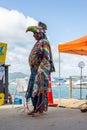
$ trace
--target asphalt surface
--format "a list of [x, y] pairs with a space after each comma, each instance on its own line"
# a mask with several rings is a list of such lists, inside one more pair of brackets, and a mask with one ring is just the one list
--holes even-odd
[[48, 108], [48, 112], [44, 113], [42, 116], [38, 117], [33, 117], [26, 114], [28, 113], [21, 111], [23, 110], [19, 108], [15, 108], [11, 107], [13, 108], [4, 108], [0, 109], [0, 130], [87, 130], [87, 111], [86, 113], [82, 113], [79, 109], [75, 109], [61, 108], [50, 107]]

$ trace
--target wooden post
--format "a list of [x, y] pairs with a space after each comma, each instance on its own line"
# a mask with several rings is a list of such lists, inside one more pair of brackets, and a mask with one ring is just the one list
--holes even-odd
[[72, 98], [72, 77], [70, 75], [69, 82], [69, 98]]
[[5, 103], [8, 103], [8, 66], [5, 66]]
[[8, 87], [9, 83], [8, 82], [8, 67], [11, 65], [4, 65], [5, 69], [5, 79], [3, 80], [5, 80], [3, 84], [4, 88], [5, 99], [5, 103], [8, 103], [8, 90], [9, 92]]

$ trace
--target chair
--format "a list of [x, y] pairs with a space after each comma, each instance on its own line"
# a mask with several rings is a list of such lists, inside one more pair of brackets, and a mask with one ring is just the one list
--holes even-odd
[[18, 78], [20, 79], [16, 79], [16, 88], [14, 96], [14, 100], [15, 98], [17, 93], [21, 93], [22, 95], [24, 107], [25, 105], [25, 93], [27, 90], [27, 83], [25, 78]]

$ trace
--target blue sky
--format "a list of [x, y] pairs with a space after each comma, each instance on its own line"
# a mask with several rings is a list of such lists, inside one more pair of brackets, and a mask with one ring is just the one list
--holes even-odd
[[[57, 47], [59, 43], [63, 43], [76, 39], [85, 35], [87, 35], [87, 0], [42, 0], [44, 1], [38, 0], [13, 0], [15, 1], [9, 0], [0, 0], [0, 4], [1, 12], [2, 23], [0, 23], [0, 27], [2, 27], [5, 32], [5, 35], [3, 31], [1, 32], [0, 41], [4, 42], [3, 41], [8, 43], [9, 49], [8, 47], [8, 52], [6, 62], [7, 63], [11, 64], [10, 71], [13, 72], [18, 71], [22, 71], [27, 74], [29, 68], [27, 64], [28, 64], [27, 61], [23, 60], [24, 61], [21, 61], [23, 56], [25, 56], [26, 56], [26, 60], [27, 60], [27, 58], [31, 48], [32, 48], [32, 44], [28, 45], [30, 41], [34, 42], [34, 40], [32, 36], [32, 34], [27, 34], [23, 33], [23, 32], [30, 23], [29, 21], [31, 21], [32, 25], [33, 23], [35, 24], [39, 21], [46, 23], [48, 27], [47, 34], [48, 37], [52, 47], [54, 61], [55, 63], [56, 71], [53, 75], [58, 75], [58, 51]], [[62, 70], [61, 75], [64, 76], [68, 76], [74, 74], [73, 69], [76, 73], [78, 69], [78, 75], [79, 73], [79, 69], [77, 68], [78, 62], [83, 59], [86, 65], [86, 59], [79, 56], [62, 54], [61, 58]], [[20, 59], [20, 63], [16, 59]], [[73, 59], [73, 61], [71, 60], [68, 61], [68, 59]], [[85, 73], [86, 68], [84, 69], [84, 75]], [[25, 68], [24, 64], [25, 61], [26, 67]], [[14, 49], [15, 47], [14, 52], [13, 51], [13, 47]], [[27, 51], [26, 55], [25, 54], [26, 50]], [[6, 32], [7, 30], [7, 34], [6, 36]], [[25, 50], [23, 48], [24, 46]], [[9, 14], [11, 15], [6, 15]], [[3, 22], [3, 27], [2, 25]], [[13, 55], [13, 60], [12, 58]]]
[[23, 13], [25, 16], [29, 16], [32, 17], [38, 21], [40, 21], [40, 20], [44, 22], [48, 25], [48, 31], [50, 36], [52, 40], [52, 42], [59, 43], [57, 42], [63, 41], [65, 42], [69, 40], [72, 40], [86, 34], [87, 26], [86, 27], [87, 21], [87, 0], [52, 0], [42, 0], [44, 1], [38, 0], [13, 0], [15, 1], [9, 0], [0, 0], [0, 6], [6, 8], [10, 10], [16, 10]]

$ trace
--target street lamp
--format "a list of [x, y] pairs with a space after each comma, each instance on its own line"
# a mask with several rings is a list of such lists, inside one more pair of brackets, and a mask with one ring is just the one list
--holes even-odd
[[78, 66], [81, 70], [80, 81], [80, 99], [82, 99], [82, 69], [85, 67], [85, 63], [82, 61], [80, 61], [78, 65]]

